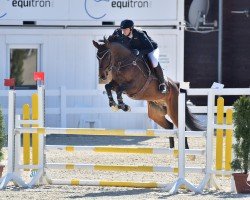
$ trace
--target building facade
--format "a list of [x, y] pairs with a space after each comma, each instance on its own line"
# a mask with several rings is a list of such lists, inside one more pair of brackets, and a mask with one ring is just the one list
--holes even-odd
[[[81, 127], [130, 128], [144, 128], [150, 126], [147, 116], [147, 104], [143, 101], [134, 101], [126, 97], [124, 101], [132, 107], [132, 113], [114, 113], [109, 109], [107, 96], [104, 90], [104, 84], [99, 83], [98, 72], [98, 61], [96, 57], [96, 50], [92, 44], [92, 40], [98, 41], [105, 36], [111, 35], [123, 19], [130, 18], [134, 20], [136, 25], [145, 29], [152, 38], [158, 42], [160, 51], [160, 61], [165, 74], [174, 80], [183, 81], [184, 73], [184, 30], [183, 26], [184, 14], [184, 0], [122, 1], [62, 0], [42, 0], [38, 1], [22, 0], [1, 1], [0, 20], [0, 66], [1, 70], [0, 79], [12, 77], [16, 78], [16, 82], [18, 114], [20, 114], [22, 104], [31, 101], [29, 97], [35, 90], [37, 85], [33, 80], [33, 71], [45, 71], [46, 103], [46, 126]], [[1, 103], [4, 109], [4, 113], [7, 114], [7, 93], [8, 89], [1, 85]]]

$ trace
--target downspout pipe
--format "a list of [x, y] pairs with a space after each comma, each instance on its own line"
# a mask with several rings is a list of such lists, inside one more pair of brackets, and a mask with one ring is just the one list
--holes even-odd
[[223, 44], [223, 0], [219, 0], [219, 9], [218, 26], [218, 69], [217, 67], [218, 73], [217, 71], [218, 77], [217, 76], [218, 80], [218, 83], [222, 83], [223, 79], [222, 81], [222, 67], [223, 63], [222, 58], [222, 54], [223, 48], [222, 50]]

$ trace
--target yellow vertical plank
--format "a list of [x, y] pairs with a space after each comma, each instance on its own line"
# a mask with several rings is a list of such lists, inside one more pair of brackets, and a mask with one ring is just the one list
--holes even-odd
[[[217, 129], [216, 134], [216, 170], [222, 170], [222, 166], [223, 152], [223, 129]], [[223, 124], [224, 106], [224, 99], [221, 97], [220, 96], [217, 100], [217, 124], [221, 125], [222, 124]]]
[[[226, 139], [225, 156], [225, 170], [230, 171], [231, 169], [231, 164], [230, 164], [232, 161], [232, 142], [233, 130], [231, 129], [227, 129], [226, 132]], [[226, 124], [228, 125], [232, 125], [233, 112], [232, 109], [227, 109], [226, 116]]]
[[[38, 165], [39, 163], [38, 157], [39, 153], [38, 150], [39, 152], [39, 135], [40, 134], [36, 133], [32, 135], [32, 161], [33, 165]], [[33, 94], [32, 97], [32, 120], [37, 120], [38, 118], [38, 96], [37, 94]], [[34, 124], [33, 127], [38, 127], [38, 125], [36, 124]]]
[[[24, 133], [23, 136], [23, 164], [25, 165], [29, 165], [30, 163], [30, 133]], [[23, 120], [29, 120], [30, 118], [30, 108], [28, 104], [24, 104], [23, 107]], [[28, 124], [26, 124], [22, 126], [26, 127], [30, 127], [29, 126]], [[24, 169], [25, 171], [29, 171], [29, 169]]]

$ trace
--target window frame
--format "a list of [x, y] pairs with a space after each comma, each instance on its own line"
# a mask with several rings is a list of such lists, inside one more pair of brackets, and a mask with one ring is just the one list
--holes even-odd
[[[10, 77], [10, 66], [11, 68], [10, 59], [10, 53], [11, 49], [37, 49], [37, 64], [36, 62], [37, 67], [36, 71], [41, 71], [41, 44], [8, 44], [7, 47], [7, 77], [11, 78]], [[17, 90], [32, 90], [37, 89], [37, 83], [36, 81], [35, 85], [25, 86], [18, 86], [14, 88]]]

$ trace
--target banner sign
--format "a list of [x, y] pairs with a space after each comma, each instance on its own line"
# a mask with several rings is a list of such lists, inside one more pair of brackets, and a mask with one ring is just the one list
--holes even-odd
[[0, 0], [0, 22], [6, 20], [11, 21], [11, 20], [34, 21], [93, 21], [119, 21], [128, 18], [138, 21], [173, 21], [178, 20], [178, 4], [184, 3], [184, 0]]

